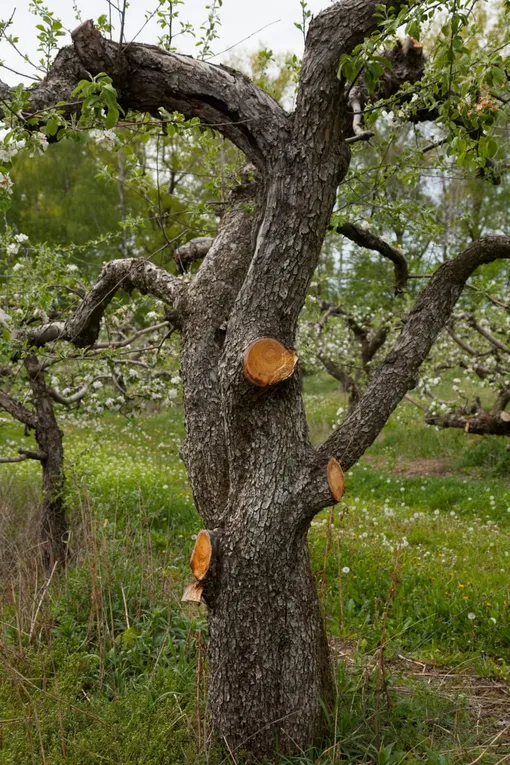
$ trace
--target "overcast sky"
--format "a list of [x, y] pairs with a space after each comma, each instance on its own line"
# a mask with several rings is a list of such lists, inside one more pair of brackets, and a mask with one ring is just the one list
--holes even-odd
[[[275, 52], [302, 51], [303, 43], [301, 32], [294, 27], [294, 22], [300, 21], [301, 8], [298, 0], [224, 0], [220, 13], [221, 23], [219, 39], [214, 41], [212, 48], [215, 54], [230, 48], [230, 52], [211, 60], [220, 62], [222, 58], [247, 50], [258, 49], [263, 43]], [[37, 61], [36, 18], [29, 12], [29, 0], [0, 0], [0, 18], [6, 20], [16, 8], [11, 33], [19, 37], [18, 48]], [[130, 40], [139, 33], [137, 40], [141, 42], [155, 43], [160, 32], [154, 20], [140, 32], [144, 24], [147, 11], [152, 11], [157, 4], [156, 0], [132, 0], [128, 9], [125, 37]], [[206, 5], [212, 0], [185, 0], [185, 4], [179, 7], [179, 19], [191, 22], [196, 29], [207, 19]], [[2, 39], [0, 43], [0, 61], [11, 69], [27, 74], [33, 74], [34, 70]], [[74, 16], [72, 0], [46, 0], [46, 4], [64, 24], [67, 29], [73, 29], [78, 23]], [[94, 18], [109, 11], [106, 0], [76, 0], [83, 19]], [[188, 36], [175, 37], [175, 44], [182, 53], [194, 54], [195, 42]], [[22, 78], [3, 68], [0, 73], [0, 79], [10, 84], [16, 84]], [[330, 0], [308, 0], [308, 6], [313, 14], [330, 4]], [[63, 45], [71, 41], [67, 35], [61, 39]]]

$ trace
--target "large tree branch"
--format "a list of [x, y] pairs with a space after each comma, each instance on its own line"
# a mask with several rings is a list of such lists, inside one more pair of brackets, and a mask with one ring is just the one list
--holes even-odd
[[[25, 112], [23, 116], [27, 118], [54, 106], [58, 102], [65, 102], [66, 106], [59, 106], [67, 117], [80, 110], [80, 104], [75, 98], [71, 97], [71, 93], [81, 79], [89, 79], [89, 74], [78, 58], [72, 46], [68, 46], [61, 49], [58, 53], [46, 77], [29, 89], [28, 113]], [[0, 81], [0, 97], [3, 102], [10, 100], [14, 89]], [[8, 120], [10, 113], [4, 103], [0, 103], [0, 118]]]
[[186, 285], [178, 278], [148, 261], [132, 258], [112, 261], [104, 266], [96, 283], [66, 323], [58, 322], [43, 325], [23, 335], [32, 346], [40, 347], [53, 340], [66, 340], [78, 347], [93, 346], [99, 334], [101, 321], [107, 307], [120, 288], [128, 292], [136, 288], [144, 294], [151, 294], [173, 308], [184, 295]]
[[[311, 22], [306, 41], [306, 45], [301, 70], [296, 111], [299, 118], [312, 109], [318, 113], [333, 104], [338, 105], [338, 96], [343, 90], [343, 86], [338, 77], [338, 66], [341, 53], [349, 53], [371, 33], [377, 26], [376, 12], [378, 3], [374, 0], [341, 0], [320, 12]], [[383, 0], [383, 4], [398, 9], [402, 3], [398, 0]], [[322, 118], [327, 122], [327, 114], [322, 113]]]
[[[414, 307], [409, 314], [397, 342], [384, 361], [357, 405], [341, 426], [317, 451], [319, 461], [325, 464], [331, 456], [335, 456], [345, 470], [349, 469], [372, 443], [397, 405], [411, 388], [415, 386], [418, 371], [438, 335], [445, 325], [468, 279], [477, 267], [501, 259], [510, 259], [510, 236], [488, 236], [475, 241], [462, 253], [454, 259], [443, 264], [433, 275]], [[328, 490], [323, 478], [316, 477], [314, 485], [316, 508], [325, 504], [329, 498]]]
[[453, 411], [445, 415], [437, 414], [427, 413], [425, 417], [425, 422], [430, 425], [434, 425], [443, 428], [453, 428], [462, 429], [470, 434], [479, 435], [491, 435], [510, 436], [510, 421], [501, 418], [501, 412], [495, 413], [491, 413], [480, 410], [474, 414], [470, 415], [460, 411]]
[[182, 271], [187, 271], [189, 265], [196, 261], [204, 258], [207, 254], [214, 240], [214, 237], [207, 237], [197, 237], [189, 241], [177, 248], [174, 252], [174, 258], [177, 264], [181, 267]]
[[288, 117], [278, 103], [257, 86], [245, 75], [229, 67], [196, 60], [189, 56], [172, 53], [151, 45], [129, 43], [120, 49], [118, 44], [104, 38], [89, 19], [72, 32], [73, 45], [62, 49], [58, 54], [46, 78], [30, 90], [29, 106], [31, 114], [55, 105], [59, 101], [71, 102], [62, 109], [68, 115], [80, 111], [80, 103], [70, 95], [80, 80], [105, 72], [111, 77], [118, 94], [119, 103], [124, 109], [150, 113], [159, 117], [159, 109], [181, 113], [187, 118], [198, 117], [202, 123], [215, 128], [238, 147], [259, 167], [263, 167], [270, 149]]

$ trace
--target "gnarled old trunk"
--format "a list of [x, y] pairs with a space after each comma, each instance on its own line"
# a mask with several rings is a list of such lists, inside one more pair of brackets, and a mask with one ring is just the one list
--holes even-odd
[[332, 697], [332, 680], [327, 640], [321, 618], [315, 584], [309, 562], [305, 531], [276, 530], [266, 517], [272, 511], [261, 502], [259, 507], [249, 508], [240, 525], [225, 529], [221, 542], [221, 561], [209, 601], [209, 711], [214, 727], [228, 742], [233, 751], [248, 750], [256, 754], [266, 754], [276, 749], [293, 752], [317, 740], [323, 730], [324, 717], [321, 702], [328, 707]]
[[[349, 142], [363, 139], [359, 113], [352, 114], [344, 82], [337, 77], [341, 54], [350, 54], [376, 26], [380, 9], [375, 0], [340, 0], [319, 13], [309, 26], [294, 112], [290, 114], [243, 75], [233, 70], [133, 42], [125, 47], [104, 39], [89, 21], [73, 32], [73, 47], [62, 50], [47, 78], [29, 97], [34, 113], [50, 100], [61, 101], [75, 88], [77, 77], [108, 72], [123, 108], [160, 116], [159, 107], [180, 112], [218, 130], [241, 150], [252, 164], [224, 216], [217, 235], [192, 281], [184, 282], [146, 260], [130, 259], [108, 262], [95, 285], [66, 322], [45, 325], [29, 332], [32, 347], [63, 338], [83, 348], [96, 342], [103, 313], [117, 290], [138, 288], [170, 305], [181, 335], [181, 363], [187, 436], [182, 451], [198, 511], [213, 540], [209, 571], [203, 576], [209, 553], [199, 556], [198, 577], [190, 591], [193, 601], [203, 597], [209, 608], [209, 709], [217, 735], [235, 752], [245, 749], [257, 754], [272, 754], [277, 743], [284, 751], [298, 751], [311, 743], [321, 726], [321, 701], [328, 703], [329, 683], [327, 648], [306, 547], [306, 533], [314, 514], [338, 501], [344, 471], [350, 469], [376, 437], [395, 408], [415, 382], [418, 370], [448, 318], [468, 278], [479, 265], [510, 256], [509, 237], [484, 237], [436, 270], [408, 316], [398, 340], [341, 426], [316, 450], [309, 442], [299, 371], [294, 354], [296, 324], [317, 265], [338, 188], [347, 171], [350, 158]], [[378, 250], [396, 264], [399, 290], [407, 273], [402, 255], [379, 245]], [[269, 358], [246, 360], [249, 348], [271, 354]], [[395, 75], [403, 83], [408, 72], [404, 61]], [[58, 487], [57, 465], [51, 475]]]

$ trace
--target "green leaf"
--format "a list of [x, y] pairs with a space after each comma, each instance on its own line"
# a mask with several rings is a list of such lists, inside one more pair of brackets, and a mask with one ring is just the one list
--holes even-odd
[[52, 136], [56, 134], [59, 126], [58, 120], [54, 116], [50, 116], [46, 124], [45, 131], [46, 135]]

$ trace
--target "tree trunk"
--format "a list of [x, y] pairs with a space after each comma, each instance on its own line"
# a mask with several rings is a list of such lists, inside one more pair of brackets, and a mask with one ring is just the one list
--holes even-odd
[[[276, 751], [295, 752], [317, 741], [324, 731], [323, 705], [330, 706], [333, 687], [327, 641], [321, 617], [315, 584], [310, 568], [305, 531], [283, 533], [272, 525], [254, 526], [244, 522], [240, 528], [227, 530], [221, 540], [220, 564], [216, 582], [212, 586], [209, 594], [209, 711], [215, 730], [234, 752], [246, 750], [258, 756], [268, 755]], [[248, 516], [265, 516], [261, 506]]]
[[[145, 261], [131, 259], [106, 264], [97, 283], [67, 322], [42, 325], [28, 335], [32, 347], [60, 337], [82, 348], [96, 342], [103, 313], [119, 287], [147, 291], [174, 308], [182, 334], [182, 372], [187, 435], [182, 451], [199, 514], [217, 542], [216, 561], [201, 583], [203, 597], [209, 607], [209, 708], [216, 733], [235, 751], [247, 750], [256, 755], [272, 754], [276, 743], [282, 751], [297, 752], [310, 745], [321, 729], [321, 699], [327, 703], [331, 686], [327, 645], [306, 547], [306, 533], [313, 515], [334, 502], [326, 469], [333, 456], [346, 471], [370, 445], [407, 391], [414, 385], [418, 369], [451, 314], [469, 276], [479, 265], [510, 256], [509, 237], [484, 237], [435, 272], [407, 318], [398, 340], [345, 422], [316, 450], [309, 441], [298, 368], [288, 379], [276, 376], [268, 389], [243, 374], [246, 350], [256, 341], [270, 337], [292, 352], [297, 321], [314, 274], [340, 183], [348, 170], [353, 121], [345, 84], [338, 76], [338, 62], [376, 28], [380, 3], [369, 0], [345, 0], [329, 5], [310, 22], [294, 111], [290, 115], [246, 77], [232, 69], [135, 43], [123, 47], [104, 39], [89, 20], [72, 33], [73, 48], [61, 50], [46, 80], [29, 94], [32, 113], [51, 102], [66, 100], [80, 78], [108, 71], [123, 108], [156, 115], [159, 106], [217, 129], [257, 167], [261, 188], [253, 205], [232, 203], [198, 273], [188, 284]], [[34, 398], [43, 413], [37, 437], [47, 462], [47, 516], [55, 544], [63, 541], [58, 522], [63, 526], [61, 440], [41, 374], [33, 375]], [[400, 253], [384, 251], [399, 268], [404, 282], [406, 264]]]
[[55, 417], [53, 403], [44, 380], [44, 374], [36, 356], [29, 356], [25, 362], [32, 390], [37, 419], [35, 434], [36, 440], [43, 455], [41, 462], [43, 476], [42, 487], [42, 502], [39, 535], [43, 560], [46, 568], [52, 568], [55, 563], [65, 564], [67, 548], [67, 525], [63, 493], [64, 487], [64, 467], [63, 434], [59, 428]]
[[42, 460], [43, 484], [43, 493], [40, 524], [40, 537], [44, 563], [48, 568], [52, 568], [55, 562], [65, 563], [67, 552], [67, 526], [65, 504], [63, 496], [64, 484], [64, 472], [62, 434], [55, 421], [55, 428], [36, 437], [39, 445], [46, 453], [48, 457]]

